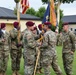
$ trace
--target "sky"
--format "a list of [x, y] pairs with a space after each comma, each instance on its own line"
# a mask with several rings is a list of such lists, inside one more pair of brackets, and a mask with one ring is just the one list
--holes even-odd
[[[68, 4], [61, 4], [60, 8], [61, 8], [62, 11], [63, 9], [63, 14], [66, 15], [76, 15], [76, 0], [75, 2]], [[0, 7], [3, 7], [8, 8], [13, 10], [15, 6], [15, 4], [14, 0], [0, 0]], [[37, 10], [42, 6], [45, 6], [45, 9], [47, 7], [46, 3], [45, 5], [42, 4], [41, 0], [29, 0], [30, 7], [32, 7], [36, 10]]]

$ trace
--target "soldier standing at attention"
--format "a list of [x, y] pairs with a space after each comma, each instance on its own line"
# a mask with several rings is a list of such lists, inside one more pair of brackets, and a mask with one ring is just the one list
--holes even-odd
[[8, 62], [9, 57], [10, 47], [9, 48], [10, 44], [10, 39], [9, 35], [6, 31], [6, 24], [5, 23], [1, 23], [1, 28], [2, 34], [0, 38], [0, 75], [6, 75], [6, 73]]
[[45, 32], [44, 35], [43, 42], [41, 46], [42, 50], [41, 49], [42, 57], [42, 61], [45, 75], [50, 75], [50, 64], [57, 75], [62, 75], [62, 72], [60, 68], [57, 63], [56, 49], [56, 37], [55, 33], [51, 30], [51, 23], [49, 22], [45, 22], [44, 25], [44, 29], [46, 30], [46, 34]]
[[75, 47], [75, 34], [74, 36], [73, 32], [69, 31], [69, 28], [68, 23], [64, 23], [63, 25], [62, 38], [63, 46], [62, 55], [63, 61], [64, 69], [66, 73], [66, 75], [72, 75], [72, 66], [74, 57]]
[[22, 42], [21, 44], [22, 40], [21, 42], [22, 38], [20, 35], [20, 42], [18, 44], [18, 31], [20, 28], [19, 27], [19, 23], [18, 22], [14, 22], [13, 25], [14, 27], [15, 28], [10, 31], [11, 45], [11, 49], [10, 53], [12, 61], [11, 64], [12, 62], [12, 68], [13, 74], [11, 75], [20, 75], [18, 71], [20, 70], [20, 63], [22, 52], [22, 45], [21, 47]]
[[23, 37], [24, 49], [23, 55], [24, 59], [24, 67], [25, 69], [24, 70], [25, 74], [23, 75], [33, 75], [34, 70], [35, 66], [35, 62], [36, 58], [35, 59], [36, 55], [36, 48], [38, 45], [35, 40], [34, 35], [33, 37], [33, 32], [32, 32], [34, 29], [34, 24], [36, 24], [31, 21], [29, 21], [26, 23], [27, 29], [25, 32]]

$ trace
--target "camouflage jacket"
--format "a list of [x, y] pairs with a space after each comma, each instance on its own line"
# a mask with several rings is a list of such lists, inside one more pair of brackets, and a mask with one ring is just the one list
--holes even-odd
[[[6, 32], [4, 33], [3, 33], [2, 37], [0, 39], [0, 51], [2, 49], [6, 51], [9, 51], [10, 49], [10, 37], [8, 33]], [[4, 42], [2, 41], [4, 38], [5, 41]]]
[[75, 49], [75, 34], [74, 36], [73, 32], [69, 31], [67, 32], [63, 31], [62, 33], [62, 37], [63, 47], [63, 53], [67, 53], [71, 51], [73, 51], [74, 53]]
[[34, 53], [36, 48], [36, 44], [37, 44], [32, 32], [31, 31], [27, 29], [24, 34], [23, 39], [24, 48], [24, 52], [30, 53]]
[[41, 48], [43, 48], [43, 54], [46, 55], [56, 55], [56, 48], [55, 50], [56, 46], [56, 36], [54, 32], [50, 30], [48, 31], [44, 34], [43, 42]]
[[[18, 45], [21, 44], [22, 44], [22, 35], [21, 35], [20, 36], [20, 43], [18, 43], [18, 38], [17, 40], [18, 36], [18, 30], [16, 29], [14, 29], [9, 32], [10, 33], [11, 45], [11, 49], [18, 49]], [[20, 35], [21, 33], [20, 31]]]

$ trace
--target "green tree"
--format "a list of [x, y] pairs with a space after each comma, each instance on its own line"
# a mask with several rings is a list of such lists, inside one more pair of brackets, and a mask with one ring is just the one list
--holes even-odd
[[63, 16], [63, 12], [64, 11], [60, 10], [60, 16], [59, 27], [59, 32], [63, 31], [62, 30], [62, 26], [63, 22], [62, 20]]
[[19, 0], [13, 0], [16, 2], [14, 3], [19, 3], [21, 1]]
[[[63, 3], [71, 3], [75, 1], [76, 0], [60, 0], [60, 2]], [[47, 2], [51, 0], [49, 0], [41, 0], [44, 4], [47, 3], [49, 3]], [[58, 2], [59, 0], [55, 0], [53, 1]]]
[[46, 11], [45, 7], [40, 7], [36, 13], [36, 16], [41, 18], [41, 20], [44, 16], [45, 11]]
[[35, 9], [31, 8], [29, 8], [26, 12], [26, 14], [34, 15], [34, 17], [36, 13]]

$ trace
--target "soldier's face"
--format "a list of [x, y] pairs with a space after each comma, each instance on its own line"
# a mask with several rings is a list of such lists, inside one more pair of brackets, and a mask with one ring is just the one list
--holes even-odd
[[35, 34], [38, 32], [35, 30], [31, 31]]
[[68, 31], [69, 26], [67, 25], [66, 25], [63, 27], [64, 31]]
[[32, 32], [34, 30], [34, 26], [31, 26], [30, 29]]
[[3, 30], [6, 30], [6, 27], [4, 27]]
[[44, 30], [47, 30], [47, 26], [45, 24], [44, 26]]

